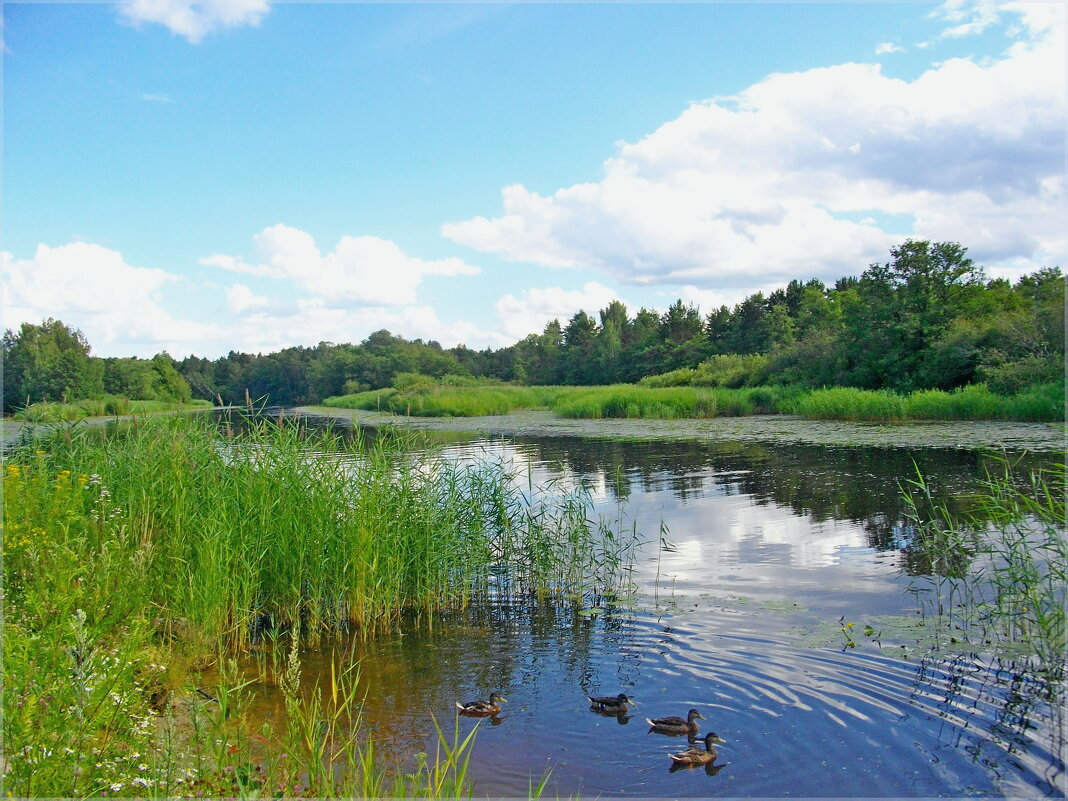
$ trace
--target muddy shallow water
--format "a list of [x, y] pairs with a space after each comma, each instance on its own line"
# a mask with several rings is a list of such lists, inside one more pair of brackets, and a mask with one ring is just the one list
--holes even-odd
[[[975, 448], [919, 446], [909, 436], [901, 447], [814, 443], [812, 434], [780, 440], [767, 436], [611, 439], [568, 436], [491, 435], [483, 431], [443, 436], [449, 459], [504, 461], [527, 483], [587, 483], [599, 513], [635, 526], [645, 542], [636, 555], [630, 596], [617, 604], [553, 605], [481, 609], [367, 643], [338, 641], [333, 647], [356, 654], [370, 694], [362, 710], [381, 757], [409, 767], [420, 750], [434, 754], [434, 718], [445, 730], [479, 728], [470, 767], [478, 796], [522, 796], [548, 774], [546, 797], [809, 797], [1058, 796], [1064, 793], [1061, 711], [1039, 699], [1039, 687], [1003, 653], [957, 653], [947, 643], [953, 632], [933, 630], [922, 611], [926, 564], [910, 551], [900, 487], [920, 469], [939, 492], [961, 496], [994, 458]], [[714, 731], [727, 741], [711, 768], [672, 770], [668, 754], [686, 749], [687, 740], [649, 732], [644, 717], [683, 715], [692, 707], [704, 714], [701, 732]], [[454, 702], [486, 697], [494, 689], [509, 699], [499, 717], [479, 721], [454, 717]], [[623, 691], [639, 702], [629, 720], [590, 712], [586, 694], [613, 695]], [[305, 678], [329, 667], [328, 648], [305, 656]], [[1029, 455], [1010, 449], [1009, 456], [1024, 465], [1050, 463], [1060, 452]], [[275, 688], [261, 687], [256, 700], [266, 716], [280, 703]], [[1017, 435], [1042, 442], [1036, 429]], [[932, 653], [932, 634], [946, 647]], [[1060, 436], [1045, 426], [1047, 444]]]

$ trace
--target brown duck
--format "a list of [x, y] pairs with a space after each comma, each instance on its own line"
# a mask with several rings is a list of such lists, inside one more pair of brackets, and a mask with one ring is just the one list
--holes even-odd
[[651, 726], [650, 731], [667, 734], [684, 735], [689, 735], [692, 740], [698, 732], [697, 719], [705, 720], [704, 716], [696, 709], [690, 709], [686, 719], [676, 716], [672, 716], [653, 719], [646, 719]]
[[491, 716], [499, 714], [501, 710], [500, 703], [508, 700], [496, 692], [490, 694], [488, 701], [477, 700], [465, 703], [456, 702], [456, 706], [459, 710], [459, 714], [471, 716], [482, 717]]
[[704, 739], [704, 751], [697, 747], [692, 747], [681, 753], [668, 755], [675, 765], [691, 766], [702, 765], [714, 762], [718, 754], [717, 750], [712, 743], [724, 743], [727, 742], [713, 732], [708, 732]]

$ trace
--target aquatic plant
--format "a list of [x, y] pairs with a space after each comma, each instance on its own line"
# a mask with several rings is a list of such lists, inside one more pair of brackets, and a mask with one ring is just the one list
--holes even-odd
[[944, 632], [944, 639], [969, 642], [979, 648], [999, 648], [1023, 655], [1033, 669], [1047, 678], [1050, 690], [1059, 690], [1066, 668], [1065, 602], [1068, 571], [1065, 513], [1065, 465], [1029, 471], [1021, 478], [1007, 461], [1002, 461], [1000, 471], [991, 470], [972, 499], [972, 510], [954, 513], [935, 498], [922, 474], [910, 482], [906, 494], [918, 547], [924, 549], [933, 566], [931, 575], [914, 579], [912, 589], [921, 598], [926, 621]]
[[[229, 724], [242, 686], [233, 675], [183, 706], [194, 730], [165, 743], [157, 712], [190, 693], [189, 683], [198, 666], [229, 663], [229, 655], [272, 630], [313, 645], [325, 631], [344, 626], [365, 635], [399, 626], [405, 614], [428, 616], [462, 608], [476, 599], [514, 603], [546, 599], [579, 604], [584, 596], [608, 593], [619, 579], [627, 533], [593, 516], [587, 491], [539, 493], [528, 490], [498, 465], [460, 465], [431, 453], [415, 457], [387, 435], [371, 443], [323, 432], [309, 434], [295, 424], [254, 419], [220, 429], [209, 418], [177, 416], [139, 419], [111, 435], [85, 428], [62, 429], [10, 453], [4, 465], [4, 725], [6, 786], [18, 795], [187, 794], [231, 795], [274, 790], [273, 777], [315, 777], [315, 793], [349, 795], [364, 784], [329, 785], [341, 752], [349, 764], [365, 765], [358, 782], [372, 781], [373, 752], [355, 749], [348, 721], [355, 675], [332, 676], [330, 707], [293, 695], [288, 704], [289, 737], [303, 731], [292, 767], [253, 760], [258, 745]], [[405, 793], [436, 795], [426, 787], [459, 789], [464, 775], [431, 763], [403, 786]], [[443, 760], [462, 759], [468, 740], [445, 748]]]

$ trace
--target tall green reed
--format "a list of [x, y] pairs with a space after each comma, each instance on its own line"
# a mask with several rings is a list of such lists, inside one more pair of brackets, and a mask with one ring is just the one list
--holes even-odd
[[924, 601], [925, 617], [942, 632], [942, 638], [968, 642], [980, 648], [999, 647], [1022, 655], [1036, 672], [1045, 677], [1049, 688], [1059, 692], [1066, 666], [1065, 600], [1068, 575], [1068, 544], [1066, 540], [1065, 505], [1066, 478], [1064, 465], [1027, 473], [1022, 479], [1005, 460], [998, 470], [991, 469], [972, 501], [972, 511], [954, 514], [936, 500], [922, 474], [910, 483], [905, 494], [918, 543], [931, 562], [931, 574], [915, 581], [913, 589]]
[[365, 633], [395, 627], [406, 612], [432, 613], [498, 593], [577, 595], [583, 592], [602, 567], [589, 559], [598, 531], [587, 497], [577, 494], [530, 496], [499, 465], [459, 464], [432, 453], [412, 454], [386, 436], [370, 443], [329, 432], [303, 432], [297, 425], [253, 419], [222, 439], [212, 421], [177, 417], [139, 420], [109, 437], [70, 431], [42, 445], [51, 461], [105, 482], [127, 521], [137, 521], [149, 550], [144, 587], [162, 620], [177, 621], [206, 641], [241, 647], [262, 625], [297, 626], [313, 641], [324, 628], [350, 624]]

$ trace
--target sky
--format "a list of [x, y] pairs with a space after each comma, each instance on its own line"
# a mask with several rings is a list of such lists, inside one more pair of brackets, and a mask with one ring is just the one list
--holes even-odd
[[960, 242], [989, 276], [1011, 278], [1067, 262], [1065, 3], [996, 0], [924, 2], [276, 3], [269, 0], [123, 0], [117, 3], [3, 3], [2, 328], [54, 318], [82, 331], [97, 356], [222, 356], [232, 350], [256, 354], [325, 342], [358, 343], [378, 329], [451, 346], [500, 349], [584, 309], [592, 315], [613, 301], [663, 311], [678, 298], [707, 312], [790, 282], [857, 276], [908, 238]]

